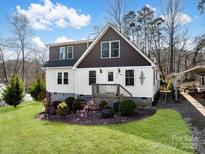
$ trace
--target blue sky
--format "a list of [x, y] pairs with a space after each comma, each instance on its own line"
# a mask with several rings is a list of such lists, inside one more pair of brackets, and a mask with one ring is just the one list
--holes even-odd
[[[29, 16], [32, 20], [33, 30], [33, 38], [38, 38], [37, 41], [41, 41], [45, 43], [49, 43], [54, 42], [57, 38], [73, 40], [86, 39], [93, 31], [93, 26], [103, 25], [107, 22], [106, 13], [105, 11], [107, 7], [108, 0], [31, 0], [13, 0], [9, 1], [3, 0], [0, 3], [0, 11], [1, 9], [0, 18], [0, 37], [7, 37], [10, 35], [8, 19], [8, 14], [14, 11], [24, 13]], [[189, 28], [189, 36], [195, 36], [205, 32], [205, 17], [200, 15], [196, 8], [197, 4], [197, 0], [182, 0], [183, 7], [184, 9], [183, 14], [187, 16], [184, 17], [189, 17], [188, 23], [186, 24]], [[139, 10], [143, 6], [147, 4], [151, 6], [156, 9], [156, 14], [161, 16], [162, 0], [129, 0], [128, 10]], [[46, 8], [50, 7], [52, 11], [46, 14]], [[61, 17], [66, 14], [65, 18]], [[30, 5], [33, 3], [35, 5]], [[74, 20], [77, 18], [79, 20]]]

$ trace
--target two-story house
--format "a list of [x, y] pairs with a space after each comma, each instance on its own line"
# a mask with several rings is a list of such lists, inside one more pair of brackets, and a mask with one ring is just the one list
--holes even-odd
[[49, 60], [43, 67], [46, 73], [46, 89], [52, 96], [52, 101], [59, 99], [64, 99], [70, 96], [79, 97], [90, 99], [101, 94], [105, 96], [121, 97], [125, 96], [130, 97], [139, 101], [153, 102], [155, 96], [159, 89], [159, 75], [157, 72], [157, 66], [114, 27], [108, 23], [98, 36], [93, 40], [79, 41], [60, 43], [49, 44]]

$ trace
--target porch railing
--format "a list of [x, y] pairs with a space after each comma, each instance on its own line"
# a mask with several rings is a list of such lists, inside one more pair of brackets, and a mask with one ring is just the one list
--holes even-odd
[[92, 93], [93, 97], [130, 97], [133, 95], [130, 92], [121, 85], [119, 84], [93, 84], [92, 87]]

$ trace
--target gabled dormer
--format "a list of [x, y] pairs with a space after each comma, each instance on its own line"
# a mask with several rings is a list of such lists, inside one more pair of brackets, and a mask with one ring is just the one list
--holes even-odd
[[81, 57], [76, 63], [73, 68], [83, 68], [104, 67], [112, 67], [131, 66], [149, 66], [153, 65], [154, 67], [154, 63], [140, 51], [136, 47], [115, 28], [112, 25], [108, 24], [97, 37]]

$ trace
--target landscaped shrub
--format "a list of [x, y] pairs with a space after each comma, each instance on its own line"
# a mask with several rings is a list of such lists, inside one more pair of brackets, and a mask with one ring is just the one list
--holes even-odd
[[60, 103], [57, 107], [57, 115], [64, 116], [68, 113], [68, 105], [64, 102]]
[[75, 114], [77, 110], [81, 110], [82, 108], [81, 101], [78, 99], [77, 99], [73, 102], [72, 109], [74, 112]]
[[119, 106], [120, 102], [115, 102], [113, 105], [113, 109], [117, 114], [119, 111]]
[[120, 101], [119, 107], [119, 111], [122, 116], [129, 116], [133, 114], [134, 112], [135, 107], [136, 109], [136, 105], [134, 101], [130, 100], [126, 100], [121, 102]]
[[74, 101], [75, 101], [75, 98], [73, 97], [69, 97], [64, 100], [67, 105], [68, 105], [70, 110], [72, 110], [72, 106]]
[[62, 101], [58, 100], [53, 102], [52, 101], [52, 105], [53, 105], [56, 110], [58, 106]]
[[101, 113], [101, 117], [104, 118], [110, 118], [114, 116], [114, 111], [111, 109], [103, 109]]
[[3, 91], [2, 95], [2, 99], [9, 105], [11, 105], [15, 107], [22, 102], [25, 95], [24, 94], [24, 90], [22, 82], [19, 80], [18, 76], [14, 75], [11, 79], [8, 85], [6, 85], [6, 87]]
[[107, 105], [109, 104], [105, 101], [101, 101], [99, 104], [99, 108], [102, 109]]
[[42, 101], [46, 96], [46, 88], [45, 81], [43, 79], [39, 78], [37, 78], [31, 85], [29, 88], [29, 92], [33, 99], [38, 101]]
[[111, 109], [113, 108], [109, 105], [105, 105], [103, 109]]

